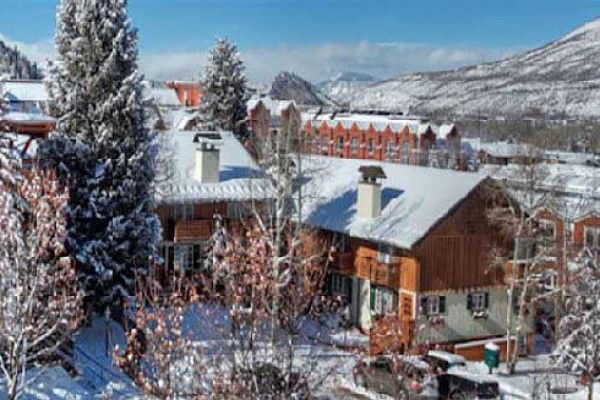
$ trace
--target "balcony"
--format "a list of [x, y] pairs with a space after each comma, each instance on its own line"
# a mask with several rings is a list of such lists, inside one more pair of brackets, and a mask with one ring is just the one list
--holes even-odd
[[183, 243], [206, 239], [207, 239], [212, 235], [213, 221], [208, 219], [206, 220], [181, 220], [175, 222], [174, 233], [174, 243]]
[[396, 288], [400, 287], [400, 271], [399, 264], [395, 262], [389, 263], [379, 263], [376, 259], [370, 258], [357, 259], [354, 253], [347, 252], [345, 253], [337, 253], [334, 258], [331, 268], [334, 271], [341, 274], [351, 276], [356, 276], [362, 279], [370, 281], [374, 283], [392, 288]]

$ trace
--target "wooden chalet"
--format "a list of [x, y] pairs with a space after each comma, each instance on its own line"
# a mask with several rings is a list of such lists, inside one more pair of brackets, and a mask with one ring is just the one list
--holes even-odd
[[157, 210], [163, 229], [163, 239], [161, 247], [161, 255], [164, 260], [160, 273], [168, 274], [173, 272], [188, 273], [198, 269], [203, 258], [204, 244], [212, 236], [215, 217], [222, 218], [228, 226], [239, 224], [250, 216], [251, 204], [267, 201], [272, 197], [271, 182], [263, 176], [262, 172], [246, 150], [230, 132], [222, 132], [169, 131], [164, 133], [170, 148], [164, 150], [169, 156], [165, 163], [165, 167], [160, 173], [157, 191]]
[[449, 345], [476, 340], [500, 337], [506, 333], [507, 294], [504, 279], [504, 266], [494, 266], [488, 258], [490, 246], [499, 242], [486, 218], [486, 190], [491, 190], [484, 175], [390, 163], [320, 157], [312, 157], [307, 168], [319, 172], [308, 185], [316, 188], [303, 208], [304, 222], [317, 227], [335, 243], [334, 258], [328, 281], [330, 293], [341, 297], [348, 307], [351, 320], [358, 326], [371, 334], [371, 352], [378, 353], [394, 350], [412, 351], [422, 345]]

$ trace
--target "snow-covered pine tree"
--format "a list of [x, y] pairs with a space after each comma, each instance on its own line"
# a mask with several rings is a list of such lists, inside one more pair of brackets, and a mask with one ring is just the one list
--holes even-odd
[[573, 372], [580, 373], [587, 382], [588, 386], [588, 399], [592, 400], [594, 396], [594, 381], [600, 373], [600, 300], [600, 265], [598, 252], [585, 249], [582, 265], [576, 276], [570, 279], [564, 290], [564, 311], [559, 326], [559, 339], [554, 354], [554, 358], [557, 363]]
[[236, 46], [227, 39], [217, 39], [215, 47], [211, 50], [205, 74], [202, 110], [203, 118], [208, 128], [215, 129], [221, 129], [233, 132], [242, 143], [247, 139], [247, 110], [246, 106], [247, 98], [247, 82], [244, 72], [245, 68], [241, 60]]
[[[76, 139], [89, 148], [97, 162], [94, 172], [96, 184], [89, 187], [87, 210], [76, 210], [86, 218], [87, 235], [71, 237], [86, 291], [86, 297], [99, 312], [109, 305], [119, 312], [124, 297], [133, 295], [136, 275], [146, 275], [149, 258], [154, 255], [160, 235], [160, 224], [155, 214], [152, 189], [155, 167], [155, 148], [152, 134], [147, 127], [142, 94], [141, 76], [138, 70], [137, 34], [128, 17], [126, 0], [63, 0], [58, 11], [58, 29], [56, 39], [58, 59], [51, 71], [48, 81], [50, 96], [54, 104], [53, 112], [60, 122], [58, 131], [62, 136]], [[80, 176], [74, 180], [80, 182], [90, 171], [73, 169], [69, 173]], [[61, 154], [51, 154], [46, 157], [61, 159]], [[74, 166], [86, 163], [82, 162], [70, 162]], [[77, 191], [81, 188], [70, 188]]]

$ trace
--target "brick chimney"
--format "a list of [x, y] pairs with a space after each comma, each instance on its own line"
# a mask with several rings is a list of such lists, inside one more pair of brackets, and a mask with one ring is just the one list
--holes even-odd
[[359, 218], [371, 219], [379, 217], [382, 209], [381, 192], [381, 184], [376, 180], [387, 178], [381, 167], [377, 166], [361, 166], [359, 169], [361, 176], [358, 186], [357, 214]]
[[197, 181], [201, 183], [219, 183], [220, 156], [220, 147], [222, 144], [222, 139], [219, 133], [215, 132], [202, 132], [197, 134], [194, 139], [194, 143], [196, 144], [194, 178]]

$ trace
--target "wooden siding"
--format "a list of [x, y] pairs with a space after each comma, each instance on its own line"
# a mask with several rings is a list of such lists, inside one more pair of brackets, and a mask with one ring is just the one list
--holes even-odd
[[585, 238], [584, 234], [586, 225], [588, 227], [600, 228], [600, 217], [595, 215], [590, 215], [590, 216], [576, 220], [574, 223], [573, 238], [573, 244], [575, 249], [579, 250], [583, 249], [585, 242]]
[[211, 236], [213, 229], [213, 220], [182, 220], [175, 222], [174, 233], [174, 243], [188, 243], [200, 240], [206, 240]]
[[496, 267], [492, 268], [487, 257], [490, 247], [495, 239], [487, 220], [486, 211], [486, 204], [483, 193], [484, 188], [480, 186], [473, 191], [462, 203], [445, 218], [415, 247], [415, 253], [420, 264], [419, 291], [425, 292], [432, 291], [463, 290], [479, 287], [501, 285], [503, 280], [503, 273], [502, 268]]

